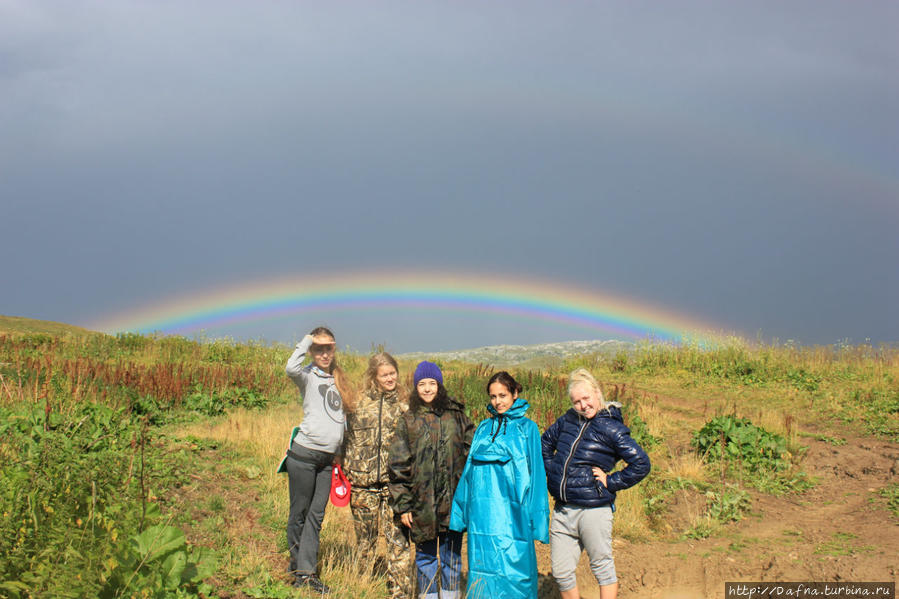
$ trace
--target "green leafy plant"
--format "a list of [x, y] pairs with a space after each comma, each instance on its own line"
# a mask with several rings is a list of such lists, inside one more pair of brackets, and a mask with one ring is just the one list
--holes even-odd
[[219, 393], [208, 393], [201, 391], [197, 391], [187, 396], [184, 400], [184, 408], [209, 416], [219, 415], [224, 413], [228, 404], [225, 398]]
[[815, 486], [816, 480], [803, 471], [794, 472], [788, 471], [786, 472], [771, 474], [759, 474], [751, 479], [751, 485], [760, 491], [774, 495], [781, 495], [785, 493], [791, 493], [802, 492]]
[[632, 438], [647, 451], [661, 445], [661, 440], [651, 434], [646, 423], [632, 406], [632, 404], [625, 404], [622, 409], [624, 420], [630, 430]]
[[197, 390], [186, 397], [183, 404], [184, 408], [208, 416], [222, 415], [229, 407], [238, 406], [249, 408], [262, 408], [268, 403], [265, 397], [251, 390], [240, 388], [229, 388], [221, 390], [209, 392], [201, 390]]
[[894, 387], [890, 388], [881, 387], [868, 390], [855, 389], [850, 396], [848, 404], [852, 409], [841, 415], [843, 419], [850, 421], [857, 419], [859, 414], [863, 415], [862, 422], [867, 431], [875, 435], [895, 440], [899, 439], [899, 388]]
[[693, 435], [691, 444], [710, 461], [728, 460], [738, 462], [742, 467], [751, 472], [770, 471], [781, 471], [789, 468], [791, 455], [785, 438], [752, 424], [748, 419], [728, 415], [717, 417], [708, 422], [704, 427]]
[[110, 568], [105, 575], [106, 581], [99, 595], [102, 599], [110, 599], [135, 595], [164, 598], [177, 589], [189, 591], [194, 589], [207, 594], [212, 588], [201, 582], [215, 572], [216, 562], [211, 550], [200, 548], [188, 548], [184, 533], [177, 527], [159, 524], [152, 526], [140, 533], [131, 537], [128, 541], [107, 564]]
[[[146, 590], [160, 596], [178, 572], [180, 585], [197, 583], [209, 570], [210, 554], [183, 552], [187, 559], [176, 553], [184, 549], [174, 529], [162, 531], [156, 544], [151, 543], [154, 533], [162, 530], [152, 523], [161, 517], [157, 505], [149, 500], [152, 484], [165, 484], [159, 477], [167, 476], [161, 453], [148, 438], [147, 420], [122, 408], [116, 409], [87, 402], [61, 414], [32, 406], [12, 409], [0, 408], [0, 531], [0, 580], [16, 582], [3, 585], [1, 594], [16, 597], [62, 596], [97, 596], [103, 591], [109, 596], [127, 596], [121, 588]], [[121, 531], [145, 530], [126, 542]], [[157, 548], [166, 548], [163, 556]]]
[[817, 391], [820, 385], [822, 378], [809, 372], [805, 369], [801, 367], [797, 369], [790, 369], [786, 374], [786, 378], [796, 389], [811, 392]]
[[716, 524], [710, 519], [706, 518], [696, 523], [691, 529], [684, 533], [683, 538], [701, 540], [709, 537], [716, 531]]
[[259, 584], [255, 586], [243, 589], [244, 594], [255, 599], [287, 599], [295, 596], [293, 590], [288, 587], [283, 583], [275, 580], [270, 576], [266, 576], [264, 580]]
[[743, 515], [751, 506], [751, 501], [748, 493], [734, 485], [727, 485], [720, 491], [706, 491], [707, 504], [707, 508], [709, 516], [723, 523], [742, 520]]

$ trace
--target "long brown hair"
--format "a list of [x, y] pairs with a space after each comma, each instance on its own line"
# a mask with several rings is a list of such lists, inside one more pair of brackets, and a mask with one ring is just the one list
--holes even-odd
[[318, 326], [310, 332], [313, 337], [317, 335], [328, 335], [335, 343], [335, 354], [330, 366], [330, 374], [335, 378], [335, 385], [341, 397], [343, 408], [345, 412], [353, 412], [355, 408], [355, 390], [344, 370], [339, 366], [336, 355], [336, 338], [331, 330], [323, 326]]
[[[365, 393], [372, 395], [380, 392], [377, 380], [378, 369], [382, 366], [391, 366], [399, 373], [398, 363], [393, 356], [386, 352], [380, 351], [370, 357], [367, 368], [363, 376], [362, 387]], [[397, 398], [400, 402], [405, 398], [406, 394], [405, 389], [401, 383], [398, 375], [397, 377]]]
[[438, 382], [438, 390], [434, 399], [430, 404], [426, 404], [421, 398], [417, 390], [417, 386], [412, 389], [409, 398], [409, 409], [412, 413], [416, 413], [421, 409], [429, 405], [430, 409], [439, 415], [446, 411], [451, 405], [451, 400], [445, 387], [442, 383]]

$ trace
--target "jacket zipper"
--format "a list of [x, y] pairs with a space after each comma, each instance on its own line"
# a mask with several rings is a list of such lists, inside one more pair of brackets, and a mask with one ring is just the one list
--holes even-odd
[[[439, 472], [438, 466], [439, 462], [438, 458], [440, 443], [442, 439], [442, 425], [440, 416], [437, 416], [437, 425], [438, 439], [434, 454], [434, 473], [436, 479], [436, 473]], [[437, 492], [436, 485], [434, 487], [434, 494], [433, 505], [435, 520], [435, 525], [434, 534], [436, 537], [440, 526], [437, 522]]]
[[376, 483], [380, 483], [381, 479], [380, 474], [382, 443], [382, 417], [384, 396], [380, 393], [379, 406], [378, 431], [377, 452]]
[[564, 463], [562, 477], [560, 485], [560, 495], [563, 502], [567, 502], [567, 495], [565, 491], [565, 484], [567, 477], [567, 469], [570, 462], [586, 428], [590, 421], [585, 421], [580, 430], [574, 442], [572, 443], [569, 455]]

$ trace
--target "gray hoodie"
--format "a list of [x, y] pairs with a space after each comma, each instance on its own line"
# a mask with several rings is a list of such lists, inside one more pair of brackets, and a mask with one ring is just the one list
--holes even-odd
[[297, 344], [286, 365], [286, 373], [298, 387], [303, 397], [303, 419], [298, 433], [292, 442], [303, 447], [329, 453], [337, 453], [342, 444], [345, 428], [345, 417], [340, 395], [336, 387], [334, 377], [312, 364], [301, 366], [307, 351], [313, 342], [310, 335]]

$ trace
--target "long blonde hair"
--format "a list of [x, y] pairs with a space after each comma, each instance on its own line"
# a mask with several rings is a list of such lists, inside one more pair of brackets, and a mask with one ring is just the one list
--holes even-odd
[[[382, 366], [391, 366], [399, 373], [398, 363], [393, 356], [386, 352], [382, 351], [371, 356], [368, 363], [368, 366], [363, 376], [362, 387], [364, 392], [372, 396], [380, 391], [377, 380], [378, 369]], [[397, 399], [401, 401], [405, 399], [406, 393], [405, 389], [401, 384], [399, 376], [397, 376]]]
[[[335, 378], [335, 385], [340, 395], [344, 411], [352, 413], [355, 409], [355, 390], [344, 370], [338, 364], [335, 348], [335, 354], [330, 366], [330, 374]], [[318, 326], [309, 333], [314, 336], [323, 334], [328, 336], [336, 342], [336, 338], [331, 330], [323, 326]]]

